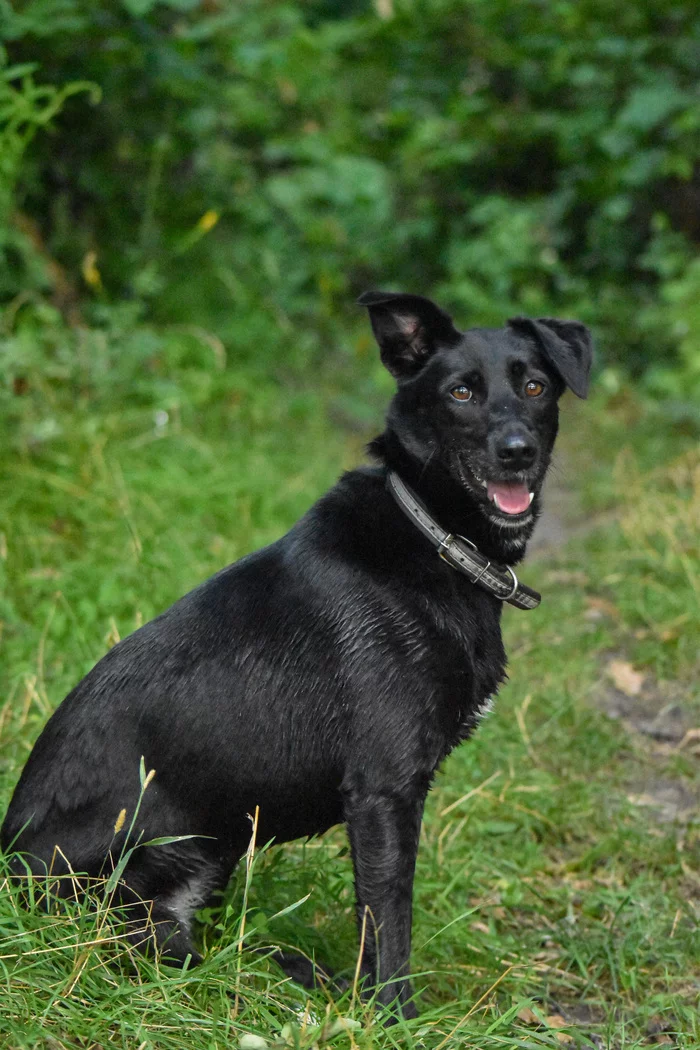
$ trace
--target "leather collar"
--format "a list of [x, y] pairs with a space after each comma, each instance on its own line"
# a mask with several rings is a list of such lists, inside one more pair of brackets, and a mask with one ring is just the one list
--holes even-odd
[[519, 582], [513, 570], [508, 566], [503, 567], [490, 561], [476, 547], [472, 542], [464, 537], [446, 532], [431, 516], [422, 502], [394, 471], [389, 471], [387, 477], [387, 487], [401, 509], [417, 528], [433, 545], [442, 559], [453, 568], [467, 576], [472, 582], [501, 600], [523, 610], [535, 609], [541, 603], [541, 595]]

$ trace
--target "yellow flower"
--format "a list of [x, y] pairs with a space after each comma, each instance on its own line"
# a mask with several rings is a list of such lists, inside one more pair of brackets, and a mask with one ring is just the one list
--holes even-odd
[[203, 233], [210, 231], [217, 223], [220, 217], [219, 213], [214, 210], [207, 210], [198, 221], [197, 226]]
[[97, 257], [97, 253], [93, 250], [87, 252], [82, 262], [81, 269], [82, 275], [87, 284], [92, 288], [102, 290], [102, 281], [100, 272], [96, 265]]

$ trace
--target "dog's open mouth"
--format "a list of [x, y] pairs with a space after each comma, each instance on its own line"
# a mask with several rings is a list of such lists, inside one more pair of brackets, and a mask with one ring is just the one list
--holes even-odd
[[515, 519], [525, 519], [529, 517], [531, 504], [535, 496], [535, 492], [526, 481], [517, 479], [506, 481], [487, 481], [472, 468], [465, 472], [464, 464], [458, 461], [459, 474], [464, 485], [476, 495], [485, 496], [494, 509], [504, 518]]
[[528, 486], [524, 483], [486, 482], [486, 488], [488, 497], [502, 513], [512, 516], [523, 514], [528, 510], [534, 497], [534, 492], [529, 491]]

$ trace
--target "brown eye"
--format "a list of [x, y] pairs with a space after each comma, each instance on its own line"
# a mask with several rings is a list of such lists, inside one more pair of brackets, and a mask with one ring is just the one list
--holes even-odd
[[526, 385], [525, 389], [527, 396], [532, 397], [540, 396], [544, 390], [544, 385], [537, 381], [531, 380]]
[[459, 386], [454, 388], [450, 392], [452, 397], [459, 401], [465, 402], [471, 399], [473, 395], [471, 390], [465, 386]]

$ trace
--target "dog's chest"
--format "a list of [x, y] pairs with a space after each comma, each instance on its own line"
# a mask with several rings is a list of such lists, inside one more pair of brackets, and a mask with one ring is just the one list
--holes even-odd
[[500, 607], [487, 595], [475, 597], [472, 591], [467, 602], [453, 598], [449, 601], [432, 601], [429, 607], [429, 632], [432, 638], [426, 663], [432, 682], [434, 708], [449, 748], [469, 736], [491, 705], [492, 698], [505, 677], [506, 658], [500, 628]]

